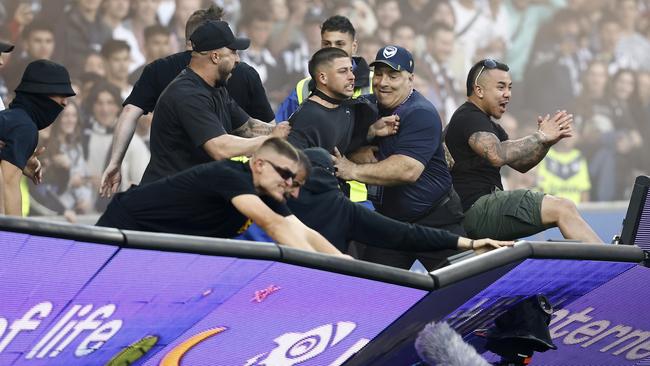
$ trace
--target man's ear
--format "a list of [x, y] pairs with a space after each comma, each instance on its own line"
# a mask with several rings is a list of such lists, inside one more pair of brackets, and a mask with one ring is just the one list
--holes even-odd
[[484, 92], [482, 86], [478, 85], [480, 84], [475, 84], [474, 87], [474, 94], [481, 99], [484, 97]]
[[356, 39], [355, 39], [352, 44], [352, 55], [348, 55], [351, 57], [357, 53], [358, 43]]
[[321, 84], [326, 85], [327, 83], [327, 74], [324, 72], [319, 72], [318, 75], [318, 80]]

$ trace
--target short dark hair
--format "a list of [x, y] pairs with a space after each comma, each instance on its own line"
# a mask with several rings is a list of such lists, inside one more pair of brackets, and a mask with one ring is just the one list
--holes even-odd
[[356, 32], [354, 27], [348, 18], [340, 15], [334, 15], [324, 21], [321, 27], [321, 35], [326, 32], [331, 32], [335, 31], [345, 33], [349, 33], [354, 40], [356, 36]]
[[118, 107], [121, 105], [122, 101], [119, 88], [108, 82], [104, 80], [100, 80], [93, 85], [88, 92], [87, 96], [84, 98], [83, 105], [84, 112], [91, 117], [93, 114], [93, 106], [97, 101], [101, 93], [105, 92], [109, 93]]
[[255, 20], [262, 21], [267, 21], [269, 22], [273, 20], [271, 15], [268, 11], [264, 11], [261, 9], [256, 8], [252, 8], [243, 14], [241, 19], [238, 24], [240, 28], [246, 28], [250, 26]]
[[470, 68], [467, 78], [466, 82], [467, 94], [468, 97], [473, 94], [473, 90], [477, 76], [486, 61], [490, 60], [494, 62], [496, 66], [491, 68], [485, 67], [483, 71], [484, 73], [486, 69], [498, 69], [504, 71], [509, 71], [509, 67], [507, 64], [499, 62], [495, 60], [488, 59], [484, 59], [479, 61]]
[[439, 22], [434, 22], [430, 25], [429, 29], [428, 34], [431, 39], [433, 39], [436, 34], [441, 31], [454, 32], [454, 28], [449, 25], [445, 23]]
[[221, 20], [224, 16], [224, 9], [214, 4], [213, 4], [206, 9], [200, 9], [191, 14], [186, 23], [185, 32], [185, 37], [186, 41], [188, 41], [193, 32], [203, 23], [210, 20]]
[[298, 155], [299, 159], [299, 165], [306, 173], [306, 179], [311, 175], [312, 167], [311, 161], [310, 160], [308, 156], [301, 150], [297, 150]]
[[266, 150], [271, 150], [295, 162], [300, 162], [300, 157], [298, 152], [290, 143], [283, 139], [278, 137], [271, 137], [264, 142], [258, 149], [255, 153], [256, 154], [261, 151]]
[[118, 52], [126, 50], [126, 51], [130, 51], [131, 49], [127, 42], [123, 40], [110, 39], [102, 45], [101, 53], [101, 57], [108, 58], [112, 55]]
[[54, 28], [49, 24], [39, 20], [35, 20], [29, 24], [23, 29], [22, 34], [23, 39], [27, 39], [31, 34], [32, 33], [38, 31], [45, 31], [51, 33], [54, 37], [55, 31], [54, 33]]
[[320, 66], [324, 64], [332, 61], [339, 58], [348, 58], [350, 57], [346, 52], [341, 49], [333, 47], [327, 47], [321, 49], [314, 53], [308, 64], [308, 70], [312, 80], [317, 81], [317, 71]]
[[144, 35], [145, 43], [149, 41], [152, 38], [158, 35], [168, 36], [172, 35], [168, 28], [165, 27], [159, 24], [155, 24], [150, 26], [149, 26], [144, 29]]

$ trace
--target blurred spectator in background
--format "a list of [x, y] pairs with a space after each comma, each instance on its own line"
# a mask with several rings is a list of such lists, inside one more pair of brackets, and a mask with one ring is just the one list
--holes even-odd
[[6, 2], [6, 7], [7, 15], [11, 15], [11, 19], [7, 23], [7, 28], [10, 32], [10, 39], [14, 42], [20, 41], [21, 34], [24, 30], [39, 14], [42, 9], [42, 5], [41, 0], [10, 0]]
[[123, 40], [129, 44], [131, 56], [133, 62], [129, 72], [134, 70], [145, 62], [145, 58], [143, 54], [145, 42], [144, 30], [148, 27], [153, 25], [160, 24], [157, 17], [157, 10], [161, 0], [131, 0], [131, 7], [132, 11], [130, 17], [122, 22], [122, 26], [116, 29], [113, 33], [113, 38]]
[[100, 52], [102, 43], [111, 38], [111, 31], [104, 23], [99, 20], [98, 11], [102, 0], [77, 0], [72, 2], [70, 9], [65, 14], [64, 18], [56, 23], [56, 43], [60, 46], [56, 48], [55, 59], [62, 60], [64, 65], [69, 69], [72, 76], [77, 78], [81, 74], [87, 56], [93, 52]]
[[263, 84], [266, 86], [270, 102], [274, 105], [278, 104], [283, 96], [287, 93], [285, 69], [281, 59], [276, 59], [268, 47], [272, 28], [272, 19], [271, 14], [255, 9], [248, 13], [244, 13], [238, 27], [250, 40], [250, 47], [246, 50], [242, 51], [240, 56], [241, 60], [254, 68], [258, 73]]
[[103, 56], [98, 52], [94, 52], [94, 51], [88, 54], [84, 62], [83, 67], [83, 73], [92, 73], [103, 78], [106, 76], [106, 67]]
[[40, 59], [44, 59], [51, 60], [55, 49], [55, 45], [54, 30], [50, 25], [40, 21], [36, 21], [29, 24], [24, 30], [22, 34], [22, 40], [21, 45], [16, 51], [12, 58], [12, 61], [6, 71], [8, 88], [13, 91], [20, 81], [20, 78], [27, 65], [32, 61]]
[[635, 70], [642, 69], [646, 71], [650, 70], [650, 41], [638, 32], [640, 16], [639, 0], [620, 0], [609, 4], [614, 8], [612, 10], [617, 14], [621, 26], [621, 37], [616, 46], [616, 57], [622, 67], [629, 68]]
[[[375, 10], [377, 15], [378, 27], [377, 31], [375, 35], [382, 45], [391, 44], [392, 38], [391, 30], [397, 21], [401, 19], [401, 14], [398, 0], [379, 0], [375, 2]], [[400, 45], [412, 51], [415, 48], [410, 48], [403, 44]]]
[[49, 136], [41, 146], [47, 146], [42, 161], [49, 179], [42, 184], [30, 186], [30, 191], [34, 200], [45, 207], [63, 216], [70, 222], [76, 222], [76, 213], [85, 214], [92, 212], [92, 203], [93, 191], [92, 186], [88, 179], [88, 171], [83, 151], [81, 136], [81, 123], [79, 107], [73, 102], [69, 102], [59, 117], [57, 123], [49, 127]]
[[613, 74], [620, 66], [617, 59], [616, 52], [617, 46], [622, 36], [622, 28], [619, 20], [610, 14], [604, 13], [598, 25], [598, 44], [594, 53], [594, 58], [606, 62], [609, 74]]
[[439, 12], [435, 9], [437, 1], [431, 0], [402, 0], [400, 3], [400, 11], [402, 15], [402, 19], [406, 19], [410, 21], [416, 29], [419, 34], [426, 34], [430, 27], [433, 20]]
[[[175, 0], [175, 9], [168, 27], [171, 33], [172, 52], [182, 52], [185, 48], [186, 43], [190, 40], [186, 38], [186, 28], [186, 24], [191, 15], [198, 10], [206, 7], [203, 0]], [[154, 0], [146, 0], [150, 2]]]
[[[13, 51], [14, 47], [12, 44], [4, 42], [0, 37], [0, 71], [3, 71], [5, 62], [4, 60], [6, 56], [2, 55]], [[0, 74], [0, 111], [5, 109], [4, 101], [3, 100], [6, 96], [8, 92], [8, 88], [7, 88], [5, 79]]]
[[168, 29], [158, 24], [145, 28], [145, 40], [144, 51], [146, 59], [144, 63], [129, 75], [128, 81], [132, 86], [137, 81], [146, 65], [160, 58], [167, 56], [171, 53], [170, 33]]
[[103, 58], [106, 72], [106, 81], [120, 89], [120, 102], [128, 96], [132, 89], [132, 86], [129, 82], [129, 66], [131, 63], [131, 49], [126, 41], [109, 39], [102, 47], [101, 53]]
[[[321, 30], [320, 26], [323, 19], [321, 15], [311, 10], [306, 13], [301, 29], [301, 37], [297, 37], [297, 41], [288, 46], [287, 49], [281, 52], [281, 57], [286, 70], [286, 80], [290, 81], [289, 85], [309, 76], [307, 65], [311, 55], [321, 48]], [[273, 35], [269, 43], [273, 45]]]
[[633, 70], [627, 69], [621, 69], [614, 75], [610, 98], [609, 98], [613, 107], [615, 134], [614, 138], [616, 146], [615, 154], [616, 162], [615, 176], [617, 179], [615, 189], [616, 194], [615, 199], [629, 199], [635, 176], [638, 167], [642, 165], [641, 161], [645, 159], [641, 154], [643, 150], [644, 141], [639, 130], [639, 124], [636, 120], [633, 108], [634, 97], [636, 93], [636, 74]]
[[431, 100], [440, 115], [443, 124], [447, 124], [451, 116], [459, 104], [460, 96], [456, 85], [457, 81], [454, 78], [450, 70], [450, 61], [453, 53], [455, 38], [454, 30], [446, 25], [441, 23], [434, 23], [431, 28], [427, 42], [427, 51], [423, 58], [424, 64], [419, 69], [418, 74], [425, 78], [430, 84], [428, 96], [431, 96]]
[[575, 133], [573, 137], [562, 140], [549, 149], [547, 154], [537, 167], [538, 183], [537, 188], [542, 192], [570, 200], [576, 204], [590, 201], [590, 194], [591, 184], [587, 161], [581, 151], [575, 147], [578, 135]]

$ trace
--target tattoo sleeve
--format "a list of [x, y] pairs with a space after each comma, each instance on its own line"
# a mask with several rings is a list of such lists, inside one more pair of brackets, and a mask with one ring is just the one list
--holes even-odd
[[270, 134], [275, 126], [271, 124], [267, 123], [251, 118], [241, 126], [232, 132], [234, 134], [241, 137], [249, 138], [261, 136], [266, 136]]
[[501, 167], [499, 166], [508, 165], [521, 172], [525, 172], [529, 170], [539, 163], [548, 152], [550, 145], [544, 144], [541, 138], [537, 133], [515, 140], [509, 140], [501, 142], [495, 134], [488, 132], [476, 132], [471, 135], [468, 142], [470, 146], [478, 155], [487, 160], [494, 166]]

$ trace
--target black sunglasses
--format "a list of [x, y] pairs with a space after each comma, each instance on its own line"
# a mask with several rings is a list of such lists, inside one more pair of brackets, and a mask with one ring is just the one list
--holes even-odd
[[484, 69], [493, 69], [497, 67], [497, 63], [495, 60], [491, 59], [487, 59], [483, 60], [482, 65], [480, 70], [476, 76], [474, 81], [474, 85], [477, 85], [478, 78], [479, 78]]
[[297, 174], [288, 169], [280, 167], [276, 165], [270, 161], [265, 159], [259, 159], [271, 165], [275, 171], [279, 174], [279, 176], [285, 180], [290, 179], [294, 180]]

